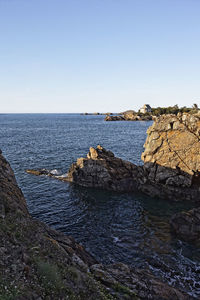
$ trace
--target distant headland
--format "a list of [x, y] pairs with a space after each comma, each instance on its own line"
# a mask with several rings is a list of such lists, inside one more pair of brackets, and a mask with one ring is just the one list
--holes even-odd
[[90, 113], [83, 113], [80, 115], [105, 115], [105, 121], [149, 121], [154, 119], [154, 117], [158, 117], [165, 114], [172, 114], [176, 115], [179, 113], [184, 113], [195, 114], [200, 113], [200, 109], [196, 103], [195, 103], [190, 107], [185, 107], [187, 106], [179, 107], [177, 104], [173, 106], [163, 107], [156, 107], [154, 108], [149, 105], [151, 104], [144, 104], [137, 112], [134, 110], [130, 109], [123, 112], [115, 113], [111, 112], [103, 113], [98, 112]]

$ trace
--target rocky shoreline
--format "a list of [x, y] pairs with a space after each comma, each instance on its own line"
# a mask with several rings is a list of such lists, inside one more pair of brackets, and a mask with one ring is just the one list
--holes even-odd
[[[73, 238], [64, 235], [50, 228], [41, 222], [35, 220], [29, 215], [24, 197], [16, 182], [13, 172], [9, 164], [0, 152], [0, 235], [1, 239], [0, 256], [0, 296], [4, 299], [9, 297], [17, 300], [36, 299], [122, 299], [155, 299], [159, 300], [170, 299], [194, 299], [193, 297], [162, 282], [146, 269], [137, 270], [121, 263], [109, 265], [103, 265], [96, 261], [82, 246], [75, 242]], [[116, 157], [112, 152], [105, 149], [99, 145], [96, 149], [91, 147], [86, 158], [80, 158], [74, 163], [66, 174], [59, 176], [54, 172], [43, 169], [39, 170], [27, 170], [27, 172], [36, 175], [49, 176], [56, 179], [70, 182], [87, 187], [100, 188], [120, 192], [134, 192], [138, 190], [149, 195], [167, 198], [174, 200], [180, 200], [184, 199], [199, 201], [200, 192], [199, 175], [200, 165], [199, 152], [200, 117], [185, 114], [177, 116], [171, 115], [163, 116], [155, 120], [154, 124], [148, 130], [148, 135], [145, 145], [145, 150], [142, 155], [145, 165], [139, 166]], [[200, 220], [199, 207], [187, 212], [182, 212], [173, 216], [170, 221], [171, 231], [181, 239], [194, 243], [200, 243]]]
[[143, 115], [145, 114], [139, 114], [139, 115], [132, 111], [128, 111], [118, 115], [107, 115], [104, 120], [107, 121], [149, 121], [153, 120], [153, 116], [149, 114]]
[[73, 238], [69, 237], [50, 228], [43, 223], [34, 219], [29, 215], [24, 197], [16, 182], [14, 174], [9, 164], [0, 153], [0, 236], [1, 240], [0, 253], [0, 298], [4, 299], [27, 300], [27, 299], [38, 300], [45, 299], [50, 300], [56, 299], [60, 300], [65, 299], [77, 300], [102, 299], [128, 299], [132, 300], [141, 299], [152, 299], [159, 300], [170, 299], [185, 300], [194, 298], [177, 289], [172, 287], [156, 278], [149, 270], [137, 270], [121, 263], [109, 265], [103, 265], [99, 263], [80, 245], [75, 242]]

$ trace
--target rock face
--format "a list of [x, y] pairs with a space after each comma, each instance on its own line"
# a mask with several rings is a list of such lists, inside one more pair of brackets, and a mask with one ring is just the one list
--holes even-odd
[[72, 165], [68, 172], [67, 180], [78, 184], [87, 187], [103, 188], [104, 189], [122, 192], [133, 191], [138, 187], [138, 181], [134, 179], [137, 178], [141, 170], [142, 173], [142, 169], [131, 163], [123, 160], [114, 156], [114, 154], [110, 151], [105, 150], [102, 146], [98, 145], [96, 149], [91, 147], [88, 154], [87, 153], [87, 158], [79, 158], [76, 163]]
[[[70, 237], [68, 237], [50, 228], [41, 222], [35, 220], [29, 215], [24, 197], [16, 182], [14, 174], [9, 164], [0, 153], [0, 238], [1, 242], [0, 249], [0, 299], [26, 300], [53, 299], [89, 300], [96, 299], [100, 300], [111, 299], [151, 299], [160, 300], [164, 299], [185, 300], [193, 298], [180, 291], [161, 282], [148, 271], [132, 269], [125, 265], [121, 264], [116, 264], [105, 266], [99, 263], [77, 243]], [[99, 154], [95, 151], [90, 151], [90, 155], [95, 159]], [[113, 157], [113, 153], [109, 153], [110, 157]]]
[[170, 224], [173, 232], [177, 235], [179, 239], [190, 242], [200, 242], [200, 206], [199, 208], [195, 208], [189, 211], [175, 214], [171, 219]]
[[[148, 130], [148, 136], [144, 146], [145, 150], [142, 155], [142, 158], [144, 162], [145, 176], [152, 185], [147, 192], [151, 193], [152, 188], [152, 194], [163, 196], [166, 195], [166, 198], [177, 199], [200, 200], [200, 119], [199, 115], [182, 114], [178, 114], [178, 116], [172, 115], [164, 115], [158, 118]], [[146, 187], [145, 186], [141, 188], [145, 191]]]
[[[172, 115], [166, 115], [159, 117], [147, 131], [148, 136], [144, 146], [145, 150], [142, 155], [143, 163], [152, 163], [174, 170], [178, 169], [184, 172], [185, 178], [179, 176], [178, 180], [169, 177], [168, 184], [186, 186], [191, 186], [193, 180], [197, 179], [200, 172], [200, 119], [199, 115], [179, 114], [178, 116]], [[158, 175], [156, 180], [159, 180]]]

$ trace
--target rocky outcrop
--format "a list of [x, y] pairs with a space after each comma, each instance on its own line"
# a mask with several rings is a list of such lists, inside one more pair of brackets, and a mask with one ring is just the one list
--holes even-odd
[[186, 212], [181, 212], [176, 214], [171, 218], [170, 223], [172, 231], [176, 234], [178, 238], [188, 242], [200, 242], [200, 208], [195, 208], [191, 210]]
[[22, 192], [18, 186], [12, 170], [9, 164], [3, 156], [1, 150], [0, 151], [0, 215], [3, 220], [9, 210], [12, 214], [14, 212], [19, 211], [25, 215], [28, 213], [26, 205], [26, 202], [22, 193]]
[[130, 162], [122, 160], [122, 159], [115, 157], [113, 153], [104, 149], [100, 144], [96, 149], [91, 147], [86, 158], [79, 158], [76, 163], [73, 163], [67, 174], [67, 178], [63, 179], [86, 187], [92, 187], [121, 192], [132, 192], [139, 190], [151, 196], [157, 196], [163, 198], [175, 200], [181, 200], [185, 199], [189, 200], [194, 199], [198, 201], [200, 194], [199, 186], [195, 184], [194, 186], [189, 184], [187, 180], [191, 176], [179, 169], [173, 169], [158, 165], [154, 163], [146, 163], [142, 166], [137, 166]]
[[122, 115], [110, 116], [106, 116], [104, 120], [107, 121], [148, 121], [152, 120], [152, 116], [150, 115], [138, 115], [133, 111], [126, 111], [128, 112], [124, 112]]
[[152, 185], [152, 189], [156, 186], [156, 190], [160, 187], [160, 194], [166, 194], [166, 197], [178, 199], [200, 200], [200, 119], [199, 115], [181, 114], [176, 115], [164, 115], [156, 119], [152, 126], [147, 131], [148, 136], [144, 145], [145, 149], [142, 155], [142, 159], [144, 162], [144, 168], [146, 171], [145, 176]]
[[174, 181], [171, 178], [169, 184], [173, 184], [177, 185], [180, 181], [180, 185], [191, 186], [195, 176], [197, 177], [200, 172], [200, 115], [178, 114], [178, 116], [172, 115], [166, 115], [159, 117], [147, 131], [148, 136], [144, 146], [145, 150], [142, 155], [142, 160], [146, 163], [153, 163], [173, 170], [178, 169], [182, 171], [186, 174], [188, 174], [184, 181], [180, 178]]
[[[50, 228], [43, 223], [34, 219], [29, 215], [24, 197], [16, 182], [13, 172], [9, 164], [0, 153], [0, 238], [1, 242], [0, 249], [0, 299], [4, 299], [25, 300], [30, 299], [34, 300], [45, 299], [49, 300], [60, 299], [75, 299], [79, 300], [106, 299], [128, 299], [132, 300], [141, 299], [154, 299], [160, 300], [169, 299], [180, 300], [193, 299], [192, 297], [162, 282], [154, 276], [148, 271], [132, 269], [125, 265], [121, 264], [115, 264], [106, 266], [98, 263], [82, 246], [78, 244], [71, 238]], [[94, 151], [90, 151], [93, 158], [98, 154]], [[109, 153], [111, 159], [113, 154]]]
[[122, 192], [132, 191], [136, 189], [139, 183], [133, 179], [138, 177], [140, 170], [137, 166], [127, 161], [121, 159], [114, 156], [114, 154], [110, 151], [105, 150], [102, 146], [98, 145], [96, 149], [91, 147], [88, 153], [86, 158], [79, 158], [76, 163], [72, 165], [68, 172], [67, 180], [78, 184], [87, 187], [103, 188], [104, 189]]
[[125, 121], [125, 118], [124, 117], [119, 115], [115, 116], [107, 115], [104, 120], [107, 121]]

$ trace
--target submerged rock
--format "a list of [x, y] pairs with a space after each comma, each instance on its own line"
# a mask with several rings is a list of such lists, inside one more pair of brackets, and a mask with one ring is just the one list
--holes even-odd
[[38, 176], [47, 176], [57, 179], [64, 181], [68, 180], [67, 179], [67, 174], [65, 174], [59, 175], [59, 173], [55, 168], [55, 170], [39, 169], [35, 170], [37, 169], [26, 169], [25, 171], [29, 174], [35, 175]]
[[181, 212], [176, 214], [171, 218], [170, 223], [172, 231], [176, 234], [179, 239], [190, 242], [200, 242], [200, 206], [199, 208], [195, 208], [186, 212]]

